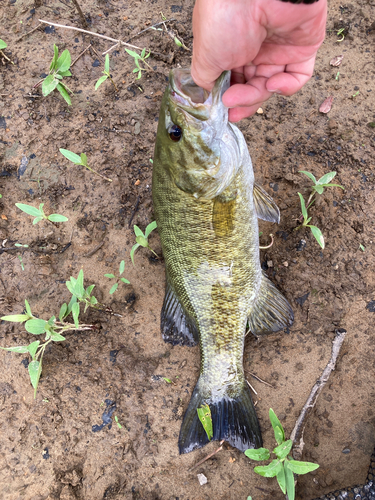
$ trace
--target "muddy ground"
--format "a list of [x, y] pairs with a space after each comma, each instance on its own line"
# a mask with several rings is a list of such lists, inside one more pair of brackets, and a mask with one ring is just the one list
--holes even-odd
[[[94, 295], [123, 317], [88, 310], [82, 319], [97, 326], [95, 331], [67, 333], [65, 342], [55, 343], [45, 351], [43, 373], [35, 401], [28, 376], [28, 355], [2, 351], [0, 358], [1, 430], [0, 497], [8, 500], [195, 499], [282, 499], [275, 480], [258, 477], [246, 456], [229, 446], [192, 472], [187, 470], [217, 446], [217, 442], [187, 455], [178, 456], [177, 440], [180, 424], [199, 373], [199, 349], [166, 345], [160, 337], [159, 320], [165, 285], [164, 265], [143, 248], [136, 253], [134, 268], [128, 255], [134, 242], [133, 223], [144, 229], [153, 219], [151, 188], [152, 157], [161, 98], [171, 66], [189, 66], [191, 52], [178, 48], [166, 33], [149, 30], [131, 42], [159, 53], [147, 59], [154, 70], [134, 82], [134, 62], [122, 48], [111, 52], [111, 72], [118, 91], [107, 80], [96, 92], [93, 88], [104, 67], [102, 54], [112, 43], [80, 32], [44, 26], [21, 38], [38, 25], [38, 18], [82, 28], [80, 18], [71, 0], [3, 0], [0, 5], [0, 36], [8, 45], [4, 52], [15, 64], [0, 58], [0, 134], [1, 252], [0, 261], [1, 315], [22, 313], [27, 298], [35, 315], [48, 320], [70, 296], [64, 282], [84, 269], [85, 285], [95, 284]], [[293, 98], [275, 97], [262, 107], [264, 112], [240, 123], [254, 163], [256, 179], [273, 195], [281, 210], [281, 225], [261, 224], [261, 244], [267, 245], [269, 232], [276, 233], [274, 246], [261, 252], [261, 261], [268, 275], [293, 305], [296, 320], [291, 330], [256, 339], [250, 335], [246, 343], [245, 368], [273, 386], [268, 386], [247, 375], [257, 393], [257, 408], [266, 447], [274, 447], [273, 433], [267, 417], [270, 406], [276, 411], [289, 435], [312, 387], [329, 360], [335, 328], [348, 330], [337, 365], [306, 424], [304, 459], [320, 463], [320, 469], [298, 479], [297, 497], [310, 500], [330, 491], [364, 482], [375, 441], [374, 384], [375, 337], [374, 246], [375, 199], [374, 194], [375, 101], [374, 78], [374, 1], [330, 2], [326, 41], [320, 50], [312, 80]], [[110, 1], [80, 0], [89, 30], [125, 40], [160, 20], [162, 12], [188, 48], [192, 47], [191, 20], [193, 0]], [[300, 212], [298, 191], [308, 196], [310, 183], [298, 170], [308, 170], [318, 177], [335, 170], [337, 182], [346, 189], [328, 188], [311, 209], [312, 222], [322, 230], [327, 244], [323, 252], [307, 230], [294, 231]], [[74, 63], [68, 85], [75, 93], [69, 107], [56, 91], [47, 97], [32, 87], [48, 73], [54, 42], [61, 51], [68, 48], [74, 61], [91, 42], [92, 47]], [[31, 217], [16, 209], [15, 202], [37, 206], [43, 201], [46, 213], [66, 214], [70, 221], [55, 225], [45, 220], [33, 226]], [[1, 346], [25, 345], [36, 339], [19, 325], [1, 322]], [[91, 166], [112, 179], [111, 183], [69, 162], [59, 152], [59, 147], [87, 154]], [[132, 285], [121, 284], [113, 296], [108, 294], [112, 283], [103, 274], [117, 272], [121, 259], [126, 262], [124, 275]], [[334, 96], [333, 109], [326, 115], [317, 111], [327, 96]], [[329, 61], [339, 54], [345, 55], [340, 68], [331, 67]], [[160, 254], [160, 243], [156, 232], [150, 236], [150, 245]], [[200, 487], [196, 474], [203, 473], [209, 482]], [[30, 247], [12, 250], [16, 242]], [[344, 41], [336, 33], [344, 27]]]

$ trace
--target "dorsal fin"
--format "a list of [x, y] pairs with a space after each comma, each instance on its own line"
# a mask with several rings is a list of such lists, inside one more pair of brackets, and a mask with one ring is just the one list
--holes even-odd
[[280, 219], [280, 212], [278, 207], [269, 194], [265, 191], [258, 184], [254, 183], [253, 193], [254, 205], [257, 216], [261, 219], [267, 221], [279, 223]]

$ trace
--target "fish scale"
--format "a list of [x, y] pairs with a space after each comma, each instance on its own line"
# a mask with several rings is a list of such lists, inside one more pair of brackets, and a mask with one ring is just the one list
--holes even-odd
[[213, 439], [224, 439], [241, 450], [261, 446], [262, 440], [258, 421], [243, 371], [243, 351], [247, 322], [255, 335], [280, 329], [290, 325], [294, 316], [287, 301], [262, 273], [259, 258], [258, 217], [275, 222], [279, 219], [279, 210], [268, 194], [254, 184], [254, 176], [250, 157], [242, 134], [237, 127], [228, 123], [228, 113], [221, 100], [221, 96], [229, 84], [229, 74], [222, 74], [209, 97], [192, 82], [189, 70], [172, 70], [170, 77], [170, 84], [163, 98], [159, 120], [153, 167], [153, 195], [154, 209], [166, 265], [166, 294], [161, 316], [161, 327], [164, 340], [173, 344], [192, 345], [199, 340], [201, 356], [200, 376], [185, 414], [179, 437], [179, 451], [184, 454], [209, 442], [197, 415], [197, 408], [204, 404], [209, 404], [213, 426]]

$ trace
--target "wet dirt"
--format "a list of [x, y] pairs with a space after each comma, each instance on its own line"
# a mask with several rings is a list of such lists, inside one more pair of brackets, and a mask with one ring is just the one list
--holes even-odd
[[[130, 42], [159, 53], [147, 59], [154, 70], [134, 81], [134, 62], [121, 47], [111, 52], [111, 73], [119, 92], [107, 81], [95, 92], [94, 86], [105, 66], [102, 54], [112, 43], [75, 31], [44, 25], [23, 38], [41, 19], [82, 28], [79, 16], [70, 0], [4, 0], [0, 6], [1, 37], [8, 45], [4, 52], [15, 64], [0, 58], [0, 131], [1, 253], [0, 257], [1, 315], [22, 313], [26, 298], [35, 314], [48, 320], [70, 296], [64, 282], [84, 269], [85, 285], [95, 284], [94, 295], [123, 317], [88, 311], [82, 319], [95, 324], [98, 330], [68, 333], [65, 340], [47, 348], [36, 401], [29, 380], [27, 355], [1, 351], [0, 497], [8, 500], [195, 499], [282, 499], [276, 480], [258, 477], [246, 456], [228, 446], [190, 473], [189, 468], [218, 447], [218, 443], [179, 457], [176, 438], [199, 371], [199, 348], [173, 347], [161, 341], [159, 321], [165, 286], [164, 263], [151, 259], [148, 250], [138, 250], [133, 268], [129, 255], [134, 242], [133, 223], [144, 229], [153, 219], [151, 192], [152, 159], [160, 103], [170, 67], [189, 65], [191, 53], [178, 48], [167, 34], [150, 29]], [[374, 193], [375, 102], [374, 77], [374, 2], [347, 2], [330, 1], [326, 40], [319, 52], [313, 77], [298, 95], [288, 98], [275, 96], [262, 107], [264, 112], [240, 123], [252, 157], [257, 181], [272, 195], [282, 211], [279, 227], [261, 222], [261, 244], [267, 245], [269, 232], [275, 233], [275, 245], [260, 253], [264, 269], [293, 305], [296, 321], [291, 329], [258, 339], [247, 337], [244, 364], [254, 390], [265, 446], [274, 448], [273, 432], [268, 420], [268, 408], [274, 408], [289, 435], [312, 387], [329, 360], [335, 328], [348, 330], [336, 367], [306, 423], [304, 459], [321, 464], [317, 471], [298, 478], [297, 498], [309, 500], [336, 489], [364, 483], [375, 440], [374, 385], [375, 338], [374, 243], [375, 198]], [[191, 20], [193, 1], [80, 1], [90, 31], [125, 41], [160, 20], [162, 12], [189, 49], [192, 43]], [[298, 192], [308, 197], [310, 181], [298, 171], [311, 171], [317, 178], [330, 171], [337, 171], [336, 181], [346, 189], [328, 188], [311, 208], [312, 223], [321, 228], [327, 243], [323, 252], [308, 230], [295, 230], [300, 212]], [[69, 107], [55, 90], [48, 98], [31, 88], [48, 73], [55, 43], [61, 51], [69, 48], [73, 60], [93, 44], [74, 64], [68, 86], [75, 92]], [[17, 209], [14, 203], [44, 204], [45, 212], [65, 214], [70, 221], [54, 225], [44, 220], [33, 227], [31, 218]], [[18, 324], [1, 322], [0, 346], [25, 345], [36, 339]], [[87, 153], [90, 166], [113, 179], [112, 183], [66, 161], [58, 148]], [[126, 262], [124, 275], [132, 285], [121, 284], [113, 296], [108, 294], [112, 283], [103, 274], [117, 272], [121, 259]], [[319, 113], [319, 106], [329, 96], [335, 97], [329, 114]], [[149, 237], [152, 249], [162, 253], [156, 232]], [[328, 62], [342, 53], [345, 58], [338, 69]], [[198, 473], [205, 474], [208, 483], [200, 487]], [[251, 377], [251, 373], [270, 383], [272, 388]], [[30, 246], [7, 251], [17, 243]], [[345, 28], [343, 42], [336, 31]]]

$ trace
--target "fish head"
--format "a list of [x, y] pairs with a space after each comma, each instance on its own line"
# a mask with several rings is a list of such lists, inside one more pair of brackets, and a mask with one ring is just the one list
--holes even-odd
[[163, 168], [167, 169], [177, 187], [197, 198], [204, 200], [213, 198], [222, 192], [229, 185], [234, 173], [238, 166], [238, 147], [236, 134], [228, 121], [228, 109], [222, 104], [222, 95], [230, 86], [230, 71], [223, 72], [216, 82], [211, 93], [195, 84], [188, 69], [179, 69], [170, 71], [169, 84], [163, 98], [159, 120], [155, 154], [156, 161], [161, 161]]

